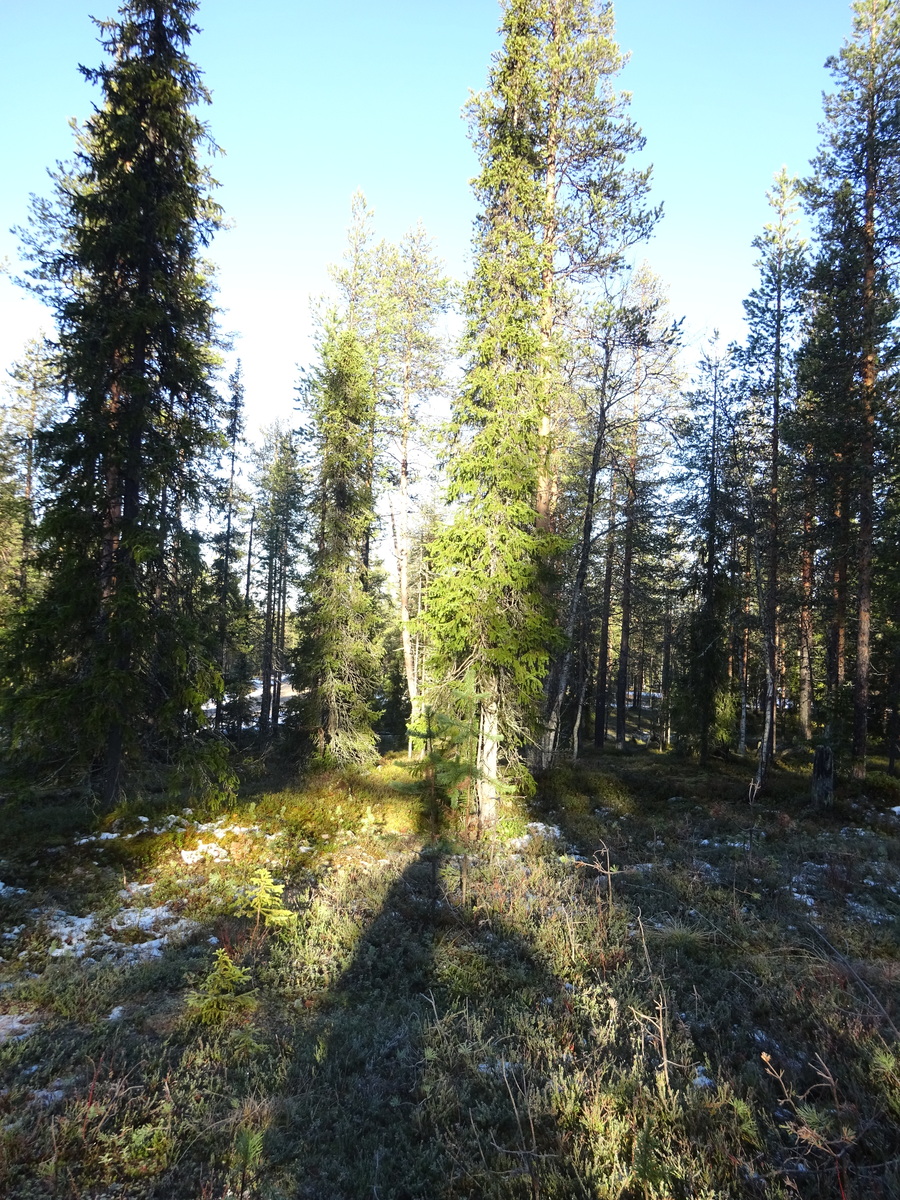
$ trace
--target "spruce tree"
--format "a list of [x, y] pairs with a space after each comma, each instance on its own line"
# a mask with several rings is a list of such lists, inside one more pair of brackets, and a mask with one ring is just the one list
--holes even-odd
[[193, 32], [194, 0], [126, 0], [116, 20], [97, 22], [108, 63], [82, 73], [102, 90], [102, 101], [79, 132], [75, 165], [57, 175], [54, 201], [37, 204], [28, 243], [34, 281], [52, 307], [57, 321], [56, 352], [69, 407], [42, 439], [40, 457], [52, 476], [53, 492], [37, 534], [47, 587], [11, 640], [17, 746], [88, 767], [107, 805], [120, 794], [128, 765], [197, 727], [203, 703], [219, 686], [193, 610], [193, 586], [202, 567], [189, 517], [201, 494], [205, 457], [218, 443], [218, 402], [210, 380], [216, 361], [215, 314], [208, 271], [200, 255], [221, 220], [200, 150], [210, 139], [194, 108], [209, 98], [187, 52]]
[[563, 418], [561, 315], [565, 284], [586, 283], [621, 266], [623, 248], [650, 229], [654, 214], [642, 206], [648, 174], [625, 170], [626, 154], [643, 143], [609, 84], [622, 62], [612, 39], [612, 8], [585, 0], [504, 0], [501, 47], [494, 60], [489, 89], [471, 102], [471, 134], [482, 165], [474, 186], [482, 210], [476, 222], [474, 274], [466, 293], [468, 373], [453, 413], [448, 492], [460, 511], [433, 549], [438, 575], [431, 593], [429, 614], [437, 673], [473, 674], [479, 707], [479, 795], [484, 818], [495, 816], [497, 780], [501, 772], [527, 786], [522, 749], [536, 740], [551, 649], [563, 641], [555, 627], [552, 576], [561, 545], [554, 531], [559, 492], [558, 430]]
[[311, 564], [304, 586], [306, 601], [300, 616], [306, 637], [298, 655], [297, 686], [306, 693], [305, 722], [321, 760], [341, 765], [368, 763], [375, 757], [374, 702], [382, 667], [376, 598], [368, 555], [369, 533], [373, 525], [371, 439], [374, 403], [370, 367], [356, 332], [332, 323], [327, 329], [321, 347], [321, 366], [309, 378], [306, 390], [314, 468], [309, 507], [314, 544], [310, 554]]
[[297, 436], [277, 423], [264, 432], [264, 440], [256, 455], [257, 464], [255, 509], [258, 564], [260, 569], [262, 617], [259, 660], [262, 689], [258, 727], [261, 739], [268, 740], [277, 734], [280, 714], [282, 677], [288, 666], [288, 601], [298, 573], [298, 558], [306, 514], [304, 507], [304, 481]]

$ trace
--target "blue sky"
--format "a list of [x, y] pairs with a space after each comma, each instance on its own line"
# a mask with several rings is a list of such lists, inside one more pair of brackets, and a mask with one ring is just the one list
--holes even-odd
[[[465, 274], [474, 206], [467, 183], [476, 168], [460, 112], [470, 89], [484, 87], [500, 14], [495, 0], [313, 0], [204, 0], [197, 17], [203, 31], [192, 47], [214, 97], [205, 117], [225, 154], [213, 164], [231, 229], [218, 237], [210, 254], [218, 266], [223, 320], [244, 363], [251, 423], [291, 416], [297, 369], [309, 361], [309, 298], [327, 287], [326, 264], [340, 258], [352, 192], [361, 187], [375, 211], [379, 233], [394, 240], [421, 219], [452, 274]], [[644, 159], [655, 164], [654, 199], [665, 204], [666, 216], [643, 254], [667, 283], [674, 308], [697, 339], [716, 325], [727, 339], [741, 334], [741, 300], [754, 283], [752, 241], [767, 218], [764, 194], [781, 163], [801, 175], [816, 147], [822, 90], [830, 85], [823, 61], [838, 50], [850, 27], [850, 6], [843, 0], [621, 0], [616, 6], [618, 41], [632, 56], [619, 82], [633, 97], [633, 114], [648, 138]], [[3, 183], [0, 192], [0, 255], [16, 266], [17, 242], [6, 230], [25, 221], [28, 193], [49, 191], [46, 169], [72, 152], [67, 119], [88, 114], [94, 93], [77, 71], [78, 62], [96, 66], [102, 58], [88, 14], [110, 16], [114, 0], [0, 0], [0, 91], [3, 119]], [[0, 369], [18, 357], [25, 338], [49, 322], [47, 313], [0, 278]]]

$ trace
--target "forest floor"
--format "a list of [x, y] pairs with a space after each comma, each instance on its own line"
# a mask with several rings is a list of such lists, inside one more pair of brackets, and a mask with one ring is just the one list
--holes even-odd
[[508, 802], [494, 835], [477, 839], [447, 820], [436, 843], [399, 757], [365, 773], [298, 777], [285, 766], [260, 764], [229, 812], [207, 812], [162, 793], [101, 819], [63, 799], [5, 801], [0, 880], [0, 1195], [10, 1197], [385, 1200], [776, 1197], [897, 1198], [900, 1189], [900, 784], [875, 771], [865, 786], [842, 786], [829, 812], [809, 809], [809, 763], [778, 764], [767, 796], [747, 807], [748, 762], [697, 763], [641, 748], [552, 772], [532, 802]]

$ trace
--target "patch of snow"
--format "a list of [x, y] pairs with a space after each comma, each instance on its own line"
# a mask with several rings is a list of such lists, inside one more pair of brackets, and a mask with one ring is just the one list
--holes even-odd
[[508, 846], [518, 850], [523, 849], [536, 838], [543, 838], [549, 840], [559, 840], [562, 836], [560, 828], [555, 825], [548, 825], [541, 822], [531, 822], [526, 825], [527, 832], [521, 837], [510, 839]]
[[92, 913], [84, 917], [78, 917], [61, 912], [47, 927], [52, 939], [62, 944], [50, 950], [49, 957], [56, 958], [71, 954], [80, 957], [85, 954], [87, 939], [95, 925], [95, 917]]
[[27, 890], [23, 888], [20, 888], [0, 882], [0, 898], [6, 898], [18, 895], [23, 895], [27, 894]]
[[[120, 963], [128, 964], [160, 956], [164, 947], [176, 941], [183, 941], [198, 929], [197, 923], [177, 916], [167, 904], [139, 909], [123, 909], [106, 922], [94, 913], [79, 917], [60, 911], [52, 912], [46, 926], [51, 940], [60, 943], [48, 951], [50, 958], [75, 957], [89, 963], [97, 961], [101, 958], [113, 958]], [[119, 941], [115, 935], [126, 931], [137, 931], [150, 935], [142, 941]]]
[[703, 1064], [696, 1067], [692, 1083], [695, 1088], [702, 1089], [713, 1089], [717, 1086], [715, 1080], [708, 1075]]
[[220, 862], [229, 859], [228, 851], [216, 843], [207, 843], [199, 842], [195, 850], [184, 850], [180, 852], [183, 862], [189, 865], [196, 864], [206, 857]]
[[153, 889], [155, 885], [151, 883], [142, 884], [133, 882], [121, 889], [118, 894], [121, 899], [126, 900], [136, 895], [140, 895]]
[[807, 894], [792, 890], [793, 898], [797, 901], [805, 904], [809, 907], [814, 907], [816, 903], [815, 898]]
[[706, 882], [718, 884], [721, 878], [719, 870], [714, 867], [710, 864], [705, 862], [698, 862], [693, 865], [695, 870]]
[[0, 1044], [10, 1040], [22, 1040], [32, 1033], [40, 1024], [35, 1014], [6, 1014], [0, 1016]]
[[854, 915], [860, 919], [872, 924], [881, 924], [889, 922], [894, 918], [870, 905], [864, 904], [855, 900], [848, 896], [846, 902], [846, 906], [850, 911]]
[[117, 1022], [123, 1019], [125, 1011], [124, 1006], [119, 1005], [114, 1007], [106, 1018], [107, 1022]]

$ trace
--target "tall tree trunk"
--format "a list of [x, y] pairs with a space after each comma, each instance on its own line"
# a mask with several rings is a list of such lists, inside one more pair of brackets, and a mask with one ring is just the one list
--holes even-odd
[[479, 817], [482, 824], [490, 826], [496, 822], [497, 816], [500, 729], [499, 724], [499, 703], [495, 684], [482, 701], [479, 712], [479, 725], [477, 763], [478, 772], [477, 793], [479, 808]]
[[607, 728], [609, 656], [609, 638], [611, 614], [612, 581], [615, 549], [616, 493], [615, 471], [611, 475], [609, 509], [609, 524], [607, 536], [606, 558], [601, 609], [601, 623], [598, 654], [598, 663], [595, 696], [595, 711], [594, 744], [598, 749], [605, 745]]
[[749, 649], [750, 634], [749, 627], [745, 624], [741, 639], [740, 670], [740, 707], [738, 753], [745, 756], [747, 750], [747, 723], [748, 689]]
[[769, 563], [765, 609], [765, 651], [767, 658], [767, 699], [766, 726], [768, 730], [768, 739], [764, 753], [761, 745], [759, 779], [760, 787], [764, 784], [775, 751], [776, 739], [777, 668], [776, 655], [780, 552], [779, 537], [779, 501], [780, 407], [782, 386], [783, 265], [780, 250], [776, 273], [773, 399], [770, 448]]
[[245, 597], [244, 595], [245, 605], [249, 606], [250, 596], [251, 572], [252, 562], [253, 540], [255, 517], [255, 508], [252, 508], [251, 513], [248, 537], [247, 563], [246, 568]]
[[[717, 526], [719, 505], [718, 486], [719, 453], [718, 364], [714, 362], [712, 378], [713, 394], [711, 442], [708, 482], [708, 501], [706, 543], [706, 567], [702, 599], [704, 636], [701, 640], [701, 654], [714, 654], [712, 640], [715, 635], [714, 624], [714, 607], [718, 536]], [[715, 713], [715, 699], [711, 687], [703, 687], [700, 698], [700, 722], [699, 753], [700, 763], [705, 766], [709, 753], [710, 733]]]
[[418, 682], [410, 628], [409, 591], [409, 568], [410, 546], [409, 521], [409, 442], [411, 386], [410, 381], [411, 365], [408, 355], [404, 362], [403, 375], [401, 441], [399, 520], [391, 513], [391, 521], [395, 544], [395, 556], [397, 561], [401, 640], [407, 689], [411, 707], [410, 724], [414, 724], [417, 716]]
[[635, 515], [635, 494], [636, 482], [633, 473], [628, 481], [625, 514], [621, 616], [621, 630], [617, 679], [616, 706], [616, 748], [623, 751], [627, 746], [626, 726], [626, 714], [632, 596], [632, 571]]
[[665, 749], [669, 746], [671, 721], [671, 675], [672, 619], [667, 599], [663, 630], [662, 664], [661, 681], [661, 748]]
[[[547, 135], [545, 153], [546, 171], [544, 181], [541, 284], [542, 300], [540, 320], [541, 354], [540, 382], [542, 407], [539, 434], [540, 458], [536, 502], [536, 529], [548, 532], [552, 528], [558, 488], [554, 458], [553, 436], [554, 418], [554, 370], [553, 339], [555, 319], [555, 291], [554, 256], [557, 248], [558, 232], [557, 198], [558, 180], [560, 85], [558, 69], [550, 70]], [[558, 0], [550, 0], [549, 9], [550, 24], [548, 42], [554, 47], [558, 40]]]
[[812, 601], [813, 597], [813, 556], [812, 545], [813, 505], [810, 472], [811, 447], [807, 447], [807, 467], [805, 472], [803, 526], [803, 540], [801, 550], [801, 585], [799, 630], [800, 652], [799, 681], [799, 725], [801, 738], [808, 743], [811, 739], [813, 617]]
[[829, 643], [829, 683], [832, 694], [832, 707], [836, 706], [846, 678], [846, 622], [850, 520], [849, 491], [848, 478], [850, 465], [845, 456], [838, 456], [840, 462], [839, 495], [835, 510], [837, 529], [837, 539], [836, 556], [832, 572], [833, 585], [832, 590], [833, 609]]
[[272, 680], [275, 626], [275, 597], [277, 558], [275, 548], [270, 546], [268, 563], [261, 670], [262, 682], [262, 691], [259, 722], [259, 732], [261, 740], [265, 740], [269, 737], [272, 694]]
[[[236, 457], [236, 436], [231, 445], [225, 539], [223, 550], [223, 563], [219, 597], [219, 631], [218, 629], [220, 663], [224, 685], [227, 669], [227, 615], [233, 515], [233, 497]], [[218, 696], [216, 702], [214, 727], [217, 732], [221, 730], [223, 696]]]
[[[556, 670], [551, 672], [548, 683], [549, 694], [543, 734], [540, 749], [540, 768], [546, 770], [551, 764], [557, 747], [562, 709], [568, 687], [573, 657], [576, 651], [574, 640], [576, 625], [581, 612], [591, 553], [596, 497], [596, 485], [606, 438], [606, 411], [605, 400], [601, 399], [601, 408], [596, 429], [589, 472], [578, 564], [572, 587], [564, 631], [565, 647]], [[601, 397], [605, 395], [605, 373], [604, 384], [601, 388]]]
[[872, 590], [872, 562], [874, 538], [875, 412], [875, 394], [877, 375], [876, 350], [876, 272], [875, 217], [876, 188], [875, 143], [876, 138], [874, 97], [870, 96], [867, 123], [865, 155], [865, 185], [863, 235], [863, 355], [860, 395], [861, 423], [859, 446], [859, 521], [857, 533], [858, 561], [858, 617], [853, 702], [852, 773], [855, 779], [864, 779], [866, 775], [868, 712], [871, 663], [870, 638]]

